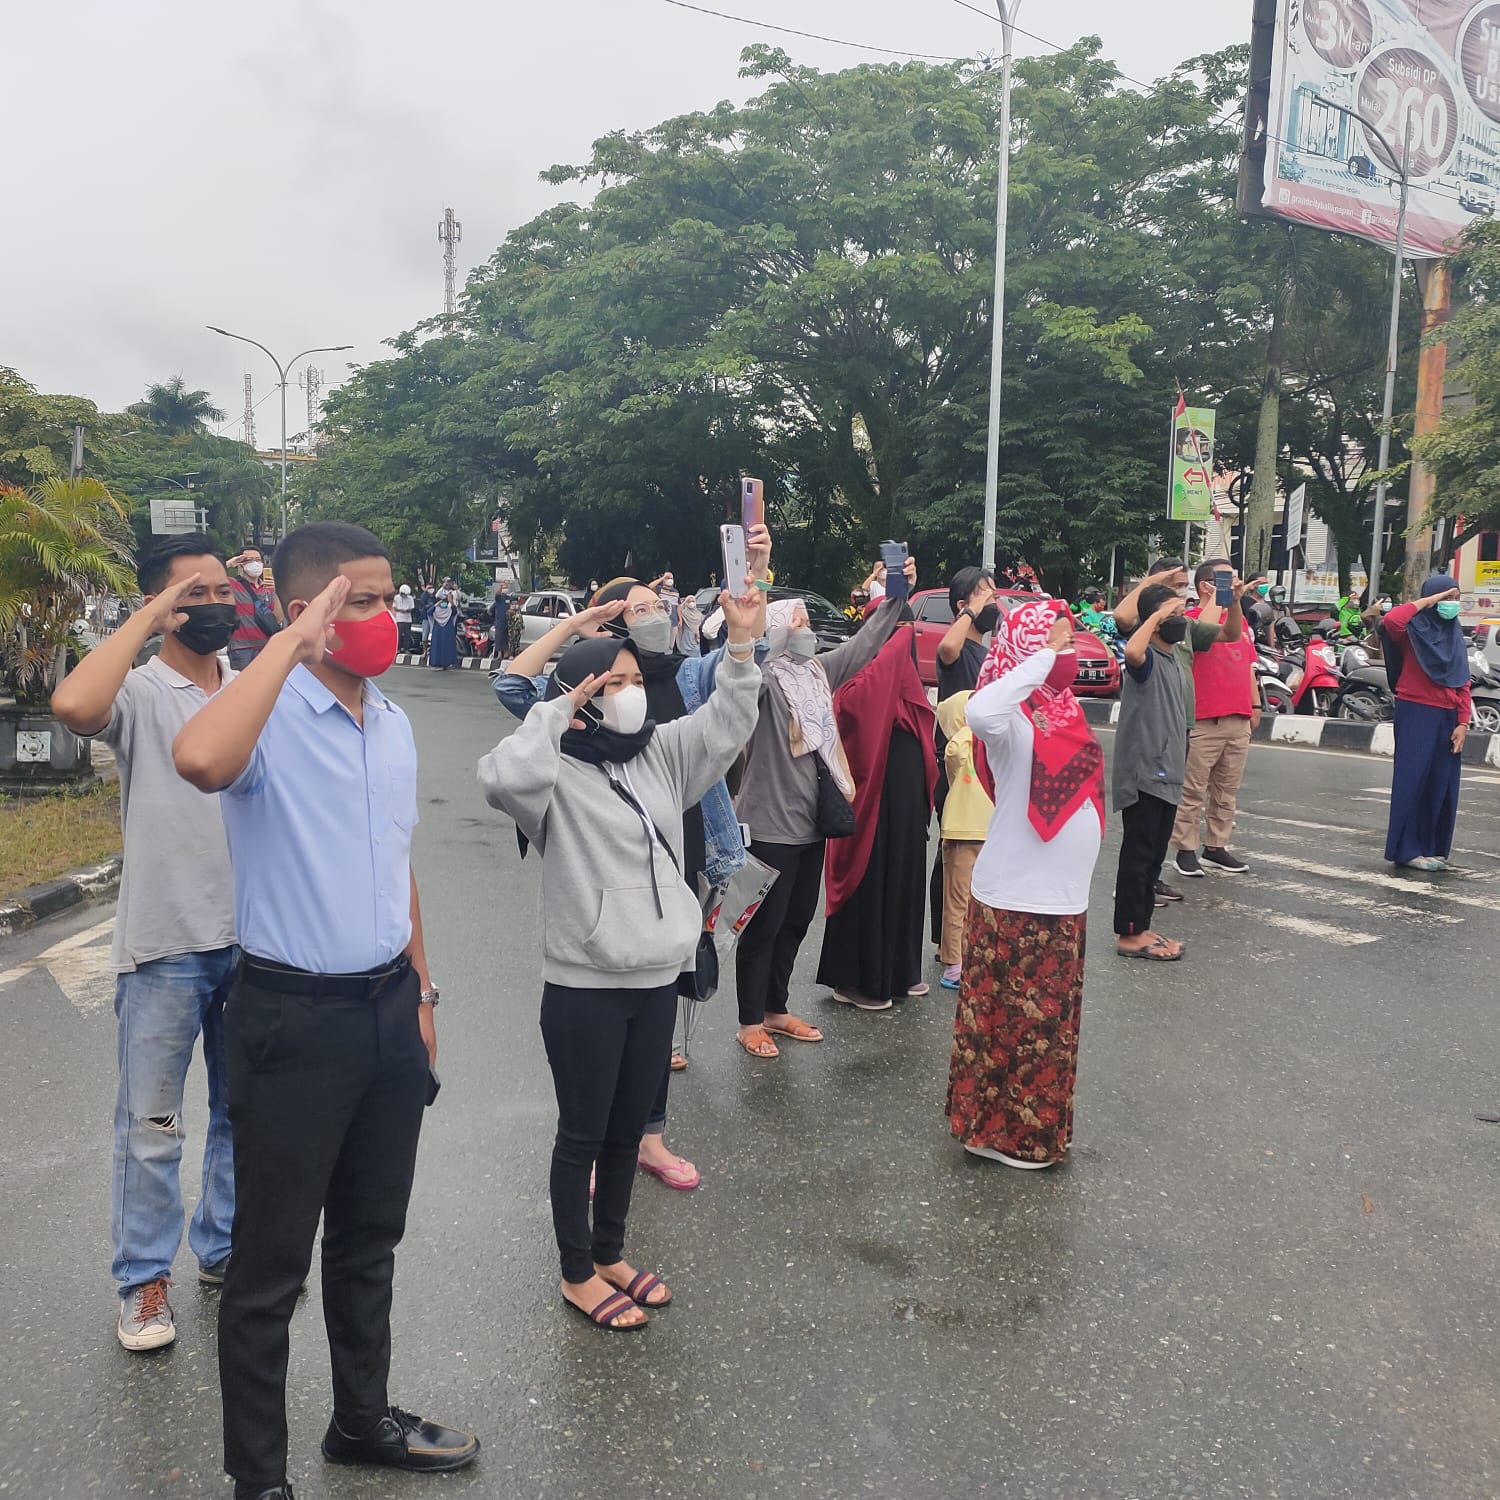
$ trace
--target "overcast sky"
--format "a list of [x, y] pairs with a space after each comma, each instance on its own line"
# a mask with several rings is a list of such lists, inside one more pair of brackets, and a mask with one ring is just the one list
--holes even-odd
[[[253, 7], [171, 0], [82, 0], [46, 5], [5, 6], [7, 118], [27, 124], [5, 164], [8, 227], [0, 244], [0, 357], [42, 390], [84, 395], [113, 410], [139, 397], [147, 383], [180, 373], [232, 414], [224, 431], [239, 436], [245, 370], [255, 375], [259, 444], [274, 447], [280, 431], [272, 367], [260, 352], [206, 332], [208, 322], [257, 338], [285, 360], [309, 345], [351, 343], [351, 353], [316, 357], [332, 385], [352, 362], [380, 358], [382, 341], [441, 310], [442, 268], [436, 224], [449, 203], [462, 221], [461, 277], [516, 227], [560, 197], [536, 177], [548, 164], [584, 160], [595, 138], [749, 93], [737, 74], [739, 49], [758, 39], [783, 46], [797, 61], [831, 70], [882, 57], [645, 0], [260, 0]], [[1251, 0], [1204, 0], [1192, 8], [1155, 0], [1024, 0], [1018, 22], [1056, 44], [1094, 33], [1126, 74], [1153, 80], [1186, 56], [1248, 38]], [[998, 51], [999, 25], [949, 0], [703, 0], [715, 9], [882, 47], [958, 56]], [[302, 393], [289, 392], [289, 432], [306, 427]], [[1046, 50], [1037, 40], [1018, 39], [1018, 51]]]

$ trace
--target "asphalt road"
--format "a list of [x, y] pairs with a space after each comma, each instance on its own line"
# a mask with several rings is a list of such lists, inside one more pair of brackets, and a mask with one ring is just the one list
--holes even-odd
[[[429, 1118], [396, 1295], [393, 1400], [482, 1434], [481, 1462], [445, 1480], [325, 1468], [316, 1452], [329, 1404], [317, 1280], [293, 1327], [292, 1474], [300, 1500], [419, 1496], [949, 1500], [953, 1497], [1489, 1497], [1500, 1493], [1500, 1351], [1495, 1308], [1499, 1126], [1475, 1118], [1500, 1112], [1495, 974], [1500, 952], [1500, 776], [1468, 774], [1458, 837], [1464, 869], [1439, 879], [1394, 877], [1379, 861], [1388, 765], [1376, 759], [1263, 746], [1253, 750], [1239, 838], [1253, 873], [1196, 881], [1160, 925], [1192, 944], [1187, 962], [1160, 967], [1114, 959], [1108, 934], [1115, 840], [1100, 858], [1072, 1163], [1032, 1176], [968, 1159], [948, 1137], [942, 1107], [952, 1003], [937, 992], [882, 1015], [849, 1014], [816, 990], [817, 932], [805, 946], [796, 994], [829, 1040], [754, 1063], [734, 1047], [732, 997], [711, 1004], [694, 1036], [692, 1070], [675, 1084], [669, 1140], [702, 1167], [703, 1187], [686, 1195], [640, 1179], [628, 1253], [669, 1276], [677, 1301], [639, 1337], [599, 1334], [559, 1305], [545, 1186], [554, 1107], [535, 1020], [541, 984], [532, 917], [538, 868], [519, 862], [512, 826], [480, 801], [473, 762], [507, 726], [481, 676], [398, 669], [388, 685], [412, 715], [423, 760], [417, 858], [434, 972], [447, 997], [440, 1013], [442, 1096]], [[0, 1052], [0, 1265], [9, 1302], [0, 1385], [0, 1492], [29, 1498], [228, 1495], [219, 1467], [213, 1294], [198, 1290], [187, 1250], [179, 1257], [178, 1344], [157, 1356], [128, 1355], [115, 1344], [107, 1230], [114, 1061], [106, 906], [77, 913], [0, 946], [6, 1045]], [[201, 1149], [202, 1087], [195, 1074], [187, 1113], [189, 1182]]]

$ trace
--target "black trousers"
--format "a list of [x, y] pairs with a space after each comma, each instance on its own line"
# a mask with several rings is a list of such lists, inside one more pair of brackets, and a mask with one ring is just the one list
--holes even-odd
[[787, 1012], [790, 980], [801, 945], [816, 913], [824, 863], [825, 841], [805, 845], [786, 845], [753, 841], [749, 849], [754, 856], [778, 871], [778, 878], [740, 937], [736, 957], [737, 994], [740, 1025], [762, 1025], [767, 1013], [780, 1014]]
[[[594, 1265], [612, 1265], [621, 1260], [641, 1135], [661, 1080], [662, 1059], [670, 1047], [676, 1017], [677, 989], [676, 982], [648, 990], [574, 988], [545, 983], [539, 1020], [553, 1077], [559, 1115], [550, 1173], [550, 1193], [563, 1280], [580, 1284], [594, 1275]], [[591, 1230], [588, 1183], [591, 1167], [597, 1171]]]
[[419, 982], [411, 971], [378, 998], [337, 999], [276, 992], [239, 978], [225, 1007], [226, 1096], [235, 1152], [236, 1205], [218, 1325], [226, 1468], [241, 1487], [266, 1488], [285, 1482], [287, 1452], [286, 1391], [289, 1323], [310, 1264], [320, 1213], [323, 1219], [322, 1288], [332, 1371], [333, 1416], [350, 1435], [366, 1432], [389, 1406], [390, 1316], [395, 1248], [403, 1236], [427, 1091], [428, 1057], [418, 1027]]
[[1151, 929], [1155, 908], [1155, 888], [1169, 845], [1178, 805], [1142, 792], [1136, 803], [1122, 810], [1123, 834], [1117, 870], [1114, 931], [1121, 936], [1137, 935]]

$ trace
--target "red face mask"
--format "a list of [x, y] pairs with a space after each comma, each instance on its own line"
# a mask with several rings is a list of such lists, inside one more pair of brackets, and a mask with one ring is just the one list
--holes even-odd
[[1058, 654], [1046, 678], [1046, 686], [1058, 693], [1071, 688], [1076, 680], [1078, 672], [1078, 661], [1076, 651], [1069, 650]]
[[364, 620], [338, 619], [333, 621], [334, 634], [342, 644], [326, 653], [328, 658], [343, 669], [361, 677], [375, 677], [383, 674], [393, 665], [398, 647], [399, 635], [396, 622], [389, 610], [383, 610]]

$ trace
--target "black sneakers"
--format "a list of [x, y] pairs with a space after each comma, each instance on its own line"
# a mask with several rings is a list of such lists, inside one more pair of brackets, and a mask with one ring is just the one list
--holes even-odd
[[392, 1406], [370, 1431], [360, 1438], [349, 1437], [332, 1420], [321, 1445], [325, 1459], [339, 1463], [382, 1465], [409, 1470], [434, 1472], [458, 1469], [475, 1459], [480, 1447], [478, 1438], [425, 1420]]
[[1193, 849], [1182, 849], [1177, 852], [1174, 863], [1176, 871], [1180, 876], [1202, 878], [1205, 873], [1200, 862], [1197, 851]]
[[1179, 902], [1185, 899], [1182, 892], [1159, 880], [1155, 884], [1154, 890], [1159, 902]]
[[1249, 865], [1225, 848], [1205, 847], [1202, 856], [1203, 862], [1222, 872], [1235, 874], [1247, 872]]

